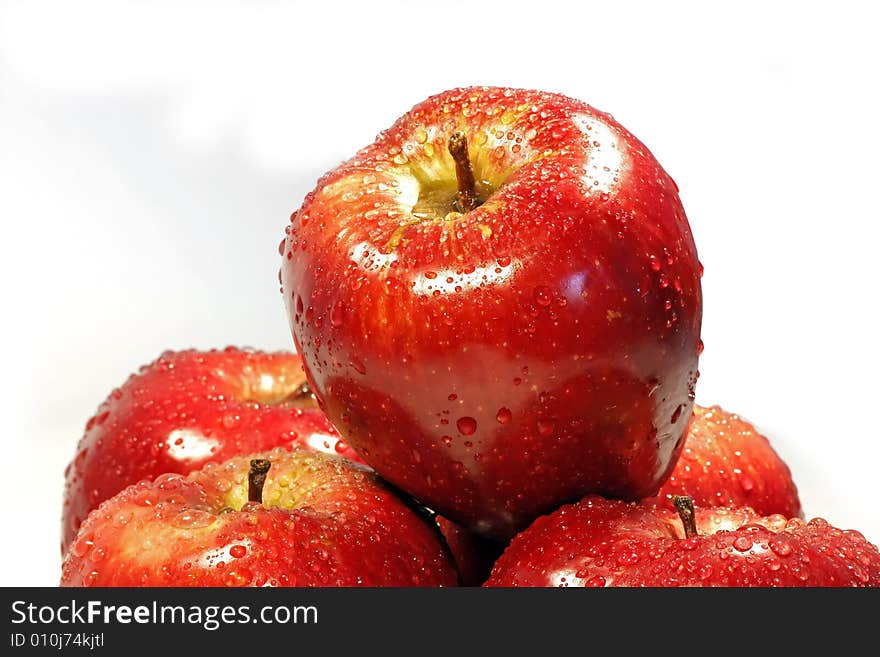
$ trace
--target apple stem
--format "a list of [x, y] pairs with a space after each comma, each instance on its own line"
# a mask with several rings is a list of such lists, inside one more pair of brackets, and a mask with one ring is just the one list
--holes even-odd
[[696, 525], [695, 513], [695, 509], [693, 501], [689, 496], [682, 496], [672, 495], [671, 500], [676, 509], [683, 524], [686, 538], [691, 538], [699, 535]]
[[448, 149], [454, 161], [458, 186], [458, 204], [462, 212], [469, 212], [478, 206], [475, 188], [475, 180], [469, 155], [466, 135], [459, 131], [452, 134], [448, 143]]
[[248, 475], [248, 496], [249, 502], [256, 502], [262, 504], [263, 489], [268, 472], [271, 466], [271, 461], [264, 459], [254, 459], [250, 461], [250, 467]]

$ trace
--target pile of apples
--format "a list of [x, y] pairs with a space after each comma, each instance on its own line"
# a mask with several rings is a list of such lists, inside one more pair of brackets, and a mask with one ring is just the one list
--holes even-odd
[[90, 420], [66, 474], [62, 540], [64, 586], [880, 586], [880, 552], [858, 532], [840, 530], [817, 518], [806, 523], [789, 469], [754, 426], [722, 409], [694, 406], [702, 312], [701, 267], [676, 185], [645, 146], [609, 116], [571, 98], [536, 91], [480, 87], [446, 91], [414, 107], [368, 147], [322, 178], [292, 217], [282, 244], [280, 280], [298, 355], [237, 349], [167, 352], [112, 392]]

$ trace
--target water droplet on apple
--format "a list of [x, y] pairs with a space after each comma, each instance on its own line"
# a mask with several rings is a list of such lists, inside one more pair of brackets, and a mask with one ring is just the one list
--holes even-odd
[[341, 301], [334, 304], [332, 309], [330, 317], [332, 326], [336, 328], [342, 326], [344, 318], [344, 305]]
[[618, 555], [617, 559], [617, 563], [622, 566], [628, 566], [637, 564], [639, 560], [639, 555], [634, 551], [626, 551]]
[[747, 475], [741, 475], [738, 480], [739, 485], [742, 490], [747, 493], [752, 491], [755, 485], [754, 481]]
[[606, 578], [600, 575], [595, 575], [584, 581], [583, 584], [584, 587], [606, 587]]
[[217, 516], [206, 511], [195, 509], [187, 509], [176, 514], [172, 520], [172, 525], [181, 529], [194, 529], [207, 527], [215, 522]]
[[135, 495], [132, 500], [136, 505], [147, 507], [155, 506], [159, 499], [158, 494], [153, 490], [147, 489]]
[[534, 291], [534, 298], [536, 303], [540, 306], [547, 307], [552, 301], [552, 294], [549, 288], [543, 285], [538, 285]]
[[496, 415], [496, 419], [499, 424], [507, 424], [512, 418], [512, 414], [509, 408], [503, 407], [498, 410]]
[[555, 422], [551, 420], [545, 419], [539, 419], [537, 423], [538, 432], [542, 436], [547, 437], [553, 434], [555, 427]]
[[456, 424], [459, 432], [463, 435], [471, 435], [475, 433], [477, 428], [477, 422], [473, 417], [467, 416], [463, 416], [457, 420]]
[[247, 570], [230, 570], [227, 574], [223, 584], [228, 587], [242, 587], [247, 585], [253, 575]]
[[735, 539], [732, 544], [735, 549], [741, 552], [745, 552], [750, 550], [753, 546], [753, 541], [749, 538], [745, 536], [740, 536]]

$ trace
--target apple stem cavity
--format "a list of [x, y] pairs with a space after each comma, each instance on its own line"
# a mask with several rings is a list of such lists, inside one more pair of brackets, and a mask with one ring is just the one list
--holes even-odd
[[250, 461], [250, 466], [248, 476], [248, 501], [262, 504], [263, 489], [268, 472], [271, 466], [271, 461], [264, 459], [254, 459]]
[[457, 203], [462, 213], [471, 211], [479, 205], [476, 193], [474, 175], [469, 155], [466, 135], [460, 130], [451, 135], [448, 144], [448, 150], [455, 164], [457, 182], [458, 186]]
[[684, 529], [686, 538], [691, 538], [699, 535], [696, 525], [694, 501], [688, 496], [682, 496], [672, 495], [671, 500], [677, 511], [682, 522]]

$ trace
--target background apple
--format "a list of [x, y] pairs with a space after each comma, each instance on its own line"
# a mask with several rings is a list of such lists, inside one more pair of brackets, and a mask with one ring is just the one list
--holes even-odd
[[[106, 502], [86, 519], [64, 562], [61, 583], [67, 586], [455, 586], [458, 575], [435, 526], [387, 488], [375, 475], [349, 461], [308, 450], [278, 448], [272, 451], [211, 464], [186, 476], [169, 474], [130, 486]], [[266, 474], [264, 485], [254, 480], [259, 473]]]
[[694, 399], [701, 318], [700, 267], [677, 187], [645, 147], [610, 116], [564, 96], [533, 91], [482, 87], [451, 90], [417, 105], [357, 155], [321, 179], [292, 218], [282, 261], [283, 292], [295, 341], [318, 399], [344, 437], [382, 476], [446, 516], [488, 536], [506, 537], [555, 505], [593, 490], [633, 499], [656, 493], [678, 455]]
[[67, 469], [62, 522], [62, 553], [66, 550], [87, 514], [108, 498], [141, 479], [150, 479], [165, 473], [188, 473], [211, 461], [222, 461], [237, 455], [295, 444], [359, 460], [315, 404], [305, 382], [300, 359], [291, 353], [268, 353], [231, 347], [223, 350], [167, 352], [146, 366], [110, 394], [87, 424], [74, 458]]
[[858, 532], [838, 530], [819, 518], [807, 522], [778, 515], [763, 517], [748, 509], [694, 509], [690, 498], [679, 498], [682, 516], [669, 509], [610, 500], [593, 495], [541, 518], [515, 538], [494, 567], [487, 586], [790, 586], [880, 586], [880, 552]]
[[756, 430], [753, 425], [739, 416], [725, 411], [717, 406], [706, 408], [695, 404], [692, 418], [688, 428], [682, 453], [669, 479], [664, 483], [654, 501], [667, 503], [672, 496], [689, 496], [698, 507], [734, 507], [749, 506], [762, 516], [778, 514], [788, 517], [803, 517], [801, 502], [789, 468], [772, 447], [768, 439]]

